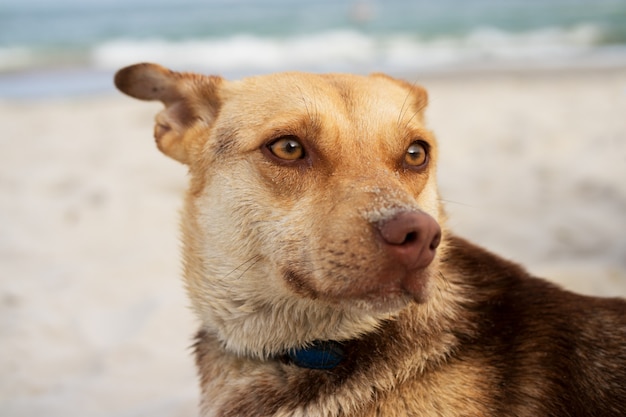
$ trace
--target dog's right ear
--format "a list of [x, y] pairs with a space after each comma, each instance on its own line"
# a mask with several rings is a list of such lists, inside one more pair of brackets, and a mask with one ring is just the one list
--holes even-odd
[[123, 68], [116, 73], [114, 82], [117, 88], [124, 93], [132, 97], [143, 100], [159, 100], [165, 105], [165, 109], [156, 116], [154, 134], [159, 149], [165, 154], [185, 164], [189, 164], [193, 137], [187, 134], [189, 129], [198, 122], [207, 127], [213, 123], [221, 105], [219, 94], [219, 88], [223, 81], [222, 77], [175, 72], [155, 64], [143, 63]]

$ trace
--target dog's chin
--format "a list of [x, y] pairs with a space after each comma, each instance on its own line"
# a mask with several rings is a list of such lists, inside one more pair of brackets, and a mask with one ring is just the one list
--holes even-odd
[[417, 274], [411, 274], [404, 279], [389, 285], [384, 285], [364, 293], [351, 301], [358, 308], [369, 312], [378, 313], [394, 313], [404, 309], [409, 303], [416, 303], [420, 304], [426, 302], [428, 298], [428, 287], [429, 279], [424, 270]]
[[411, 303], [415, 302], [414, 298], [409, 294], [403, 293], [396, 293], [392, 294], [388, 294], [366, 297], [364, 298], [344, 300], [344, 304], [349, 306], [354, 309], [360, 310], [368, 314], [373, 314], [377, 315], [382, 314], [395, 314], [407, 307]]
[[315, 286], [309, 275], [297, 273], [290, 269], [284, 276], [289, 286], [296, 292], [309, 298], [329, 302], [358, 309], [368, 313], [394, 313], [403, 309], [410, 303], [423, 303], [427, 301], [431, 277], [430, 268], [415, 270], [405, 271], [388, 271], [369, 278], [365, 280], [360, 277], [355, 279], [348, 285], [343, 285], [339, 288], [330, 286], [320, 288]]
[[352, 276], [344, 271], [329, 271], [317, 276], [308, 271], [299, 271], [288, 266], [284, 267], [282, 275], [284, 281], [292, 292], [301, 297], [314, 301], [337, 306], [341, 309], [346, 308], [353, 311], [360, 311], [366, 315], [380, 316], [398, 313], [412, 303], [424, 304], [428, 301], [430, 290], [437, 266], [435, 261], [425, 268], [405, 269], [398, 265], [388, 264], [378, 271], [368, 274]]

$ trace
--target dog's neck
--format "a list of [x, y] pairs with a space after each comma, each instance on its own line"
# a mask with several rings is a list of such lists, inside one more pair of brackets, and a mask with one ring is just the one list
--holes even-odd
[[317, 341], [304, 348], [292, 350], [287, 353], [286, 358], [295, 365], [301, 368], [321, 370], [330, 370], [342, 363], [345, 358], [345, 351], [341, 343], [333, 341]]

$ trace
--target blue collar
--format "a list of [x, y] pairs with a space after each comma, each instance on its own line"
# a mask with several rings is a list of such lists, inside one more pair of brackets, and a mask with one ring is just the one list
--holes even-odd
[[287, 355], [291, 362], [297, 366], [302, 368], [322, 370], [329, 370], [334, 368], [340, 364], [345, 358], [345, 353], [341, 343], [333, 341], [316, 341], [304, 348], [295, 350], [290, 350]]

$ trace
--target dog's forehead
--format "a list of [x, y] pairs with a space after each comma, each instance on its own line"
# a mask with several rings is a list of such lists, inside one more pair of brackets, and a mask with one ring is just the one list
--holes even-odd
[[[230, 85], [228, 99], [238, 106], [243, 107], [254, 106], [258, 109], [289, 112], [305, 112], [309, 114], [321, 111], [347, 113], [356, 113], [365, 117], [369, 113], [375, 113], [379, 118], [389, 112], [390, 116], [397, 118], [400, 111], [404, 110], [408, 113], [416, 98], [412, 96], [413, 91], [387, 77], [381, 76], [363, 76], [347, 74], [316, 74], [294, 73], [280, 73], [245, 79]], [[267, 112], [268, 117], [272, 117], [271, 112]]]

